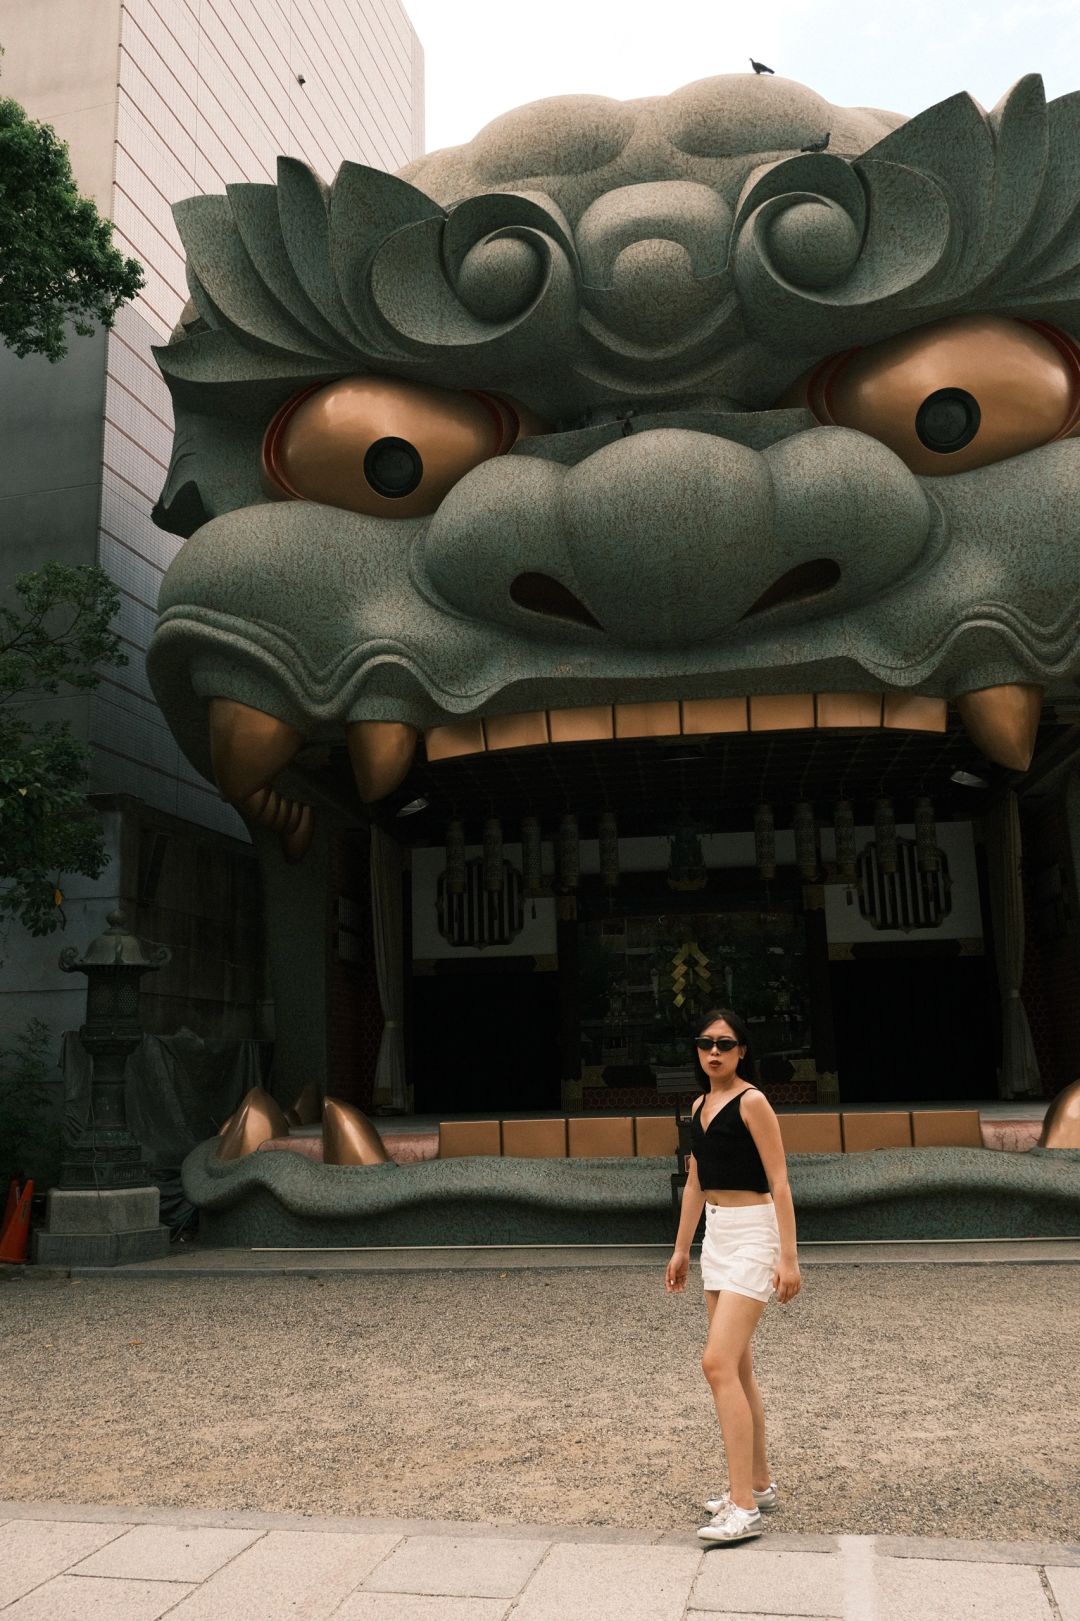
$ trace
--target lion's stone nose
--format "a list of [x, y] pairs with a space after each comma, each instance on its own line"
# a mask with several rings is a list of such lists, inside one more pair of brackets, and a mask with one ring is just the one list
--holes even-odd
[[683, 429], [659, 428], [631, 433], [568, 467], [538, 458], [507, 458], [475, 469], [435, 515], [423, 550], [428, 578], [441, 595], [472, 615], [555, 637], [568, 624], [627, 646], [666, 648], [752, 636], [799, 617], [838, 613], [883, 591], [914, 564], [930, 532], [930, 509], [918, 481], [891, 451], [866, 436], [843, 428], [813, 428], [758, 451], [724, 437]]

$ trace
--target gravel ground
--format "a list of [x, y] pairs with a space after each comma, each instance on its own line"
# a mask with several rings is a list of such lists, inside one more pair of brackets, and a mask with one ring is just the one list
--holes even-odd
[[[699, 1501], [726, 1484], [718, 1424], [699, 1364], [707, 1318], [693, 1272], [685, 1295], [667, 1297], [660, 1269], [72, 1282], [24, 1275], [0, 1287], [0, 1332], [6, 1415], [0, 1442], [1, 1495], [17, 1499], [679, 1529], [700, 1524]], [[771, 1301], [754, 1336], [755, 1369], [765, 1398], [772, 1470], [783, 1492], [776, 1530], [1064, 1541], [1080, 1538], [1080, 1445], [1076, 1423], [1080, 1290], [1073, 1266], [939, 1265], [804, 1267], [802, 1295], [785, 1308]]]

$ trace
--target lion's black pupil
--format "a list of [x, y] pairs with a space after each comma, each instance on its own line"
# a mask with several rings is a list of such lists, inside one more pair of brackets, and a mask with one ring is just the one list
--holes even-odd
[[386, 498], [401, 498], [413, 492], [421, 481], [423, 474], [422, 460], [415, 447], [409, 442], [397, 437], [383, 437], [371, 445], [364, 458], [364, 475], [371, 488]]
[[981, 417], [979, 405], [971, 394], [961, 389], [941, 389], [929, 395], [920, 406], [916, 418], [916, 432], [921, 442], [930, 450], [940, 453], [951, 453], [961, 449], [971, 442], [979, 428]]

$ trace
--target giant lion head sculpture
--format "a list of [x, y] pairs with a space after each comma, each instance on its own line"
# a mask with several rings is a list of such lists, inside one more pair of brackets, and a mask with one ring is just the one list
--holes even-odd
[[424, 733], [429, 755], [631, 732], [653, 704], [679, 704], [683, 731], [753, 727], [755, 708], [783, 694], [829, 694], [838, 715], [894, 726], [942, 726], [951, 699], [991, 759], [1024, 765], [1044, 693], [1073, 693], [1080, 668], [1080, 201], [1080, 95], [1046, 104], [1038, 77], [1024, 78], [991, 114], [961, 94], [907, 121], [880, 111], [835, 108], [794, 82], [749, 76], [706, 79], [669, 96], [626, 104], [582, 95], [533, 104], [497, 120], [465, 147], [434, 153], [395, 176], [347, 163], [328, 187], [298, 160], [282, 158], [276, 185], [242, 184], [177, 206], [193, 300], [172, 341], [156, 352], [176, 405], [176, 445], [156, 521], [188, 539], [166, 576], [149, 663], [154, 690], [186, 754], [253, 818], [279, 827], [293, 856], [303, 853], [309, 811], [273, 792], [272, 779], [304, 745], [347, 741], [362, 799], [377, 800], [400, 781]]

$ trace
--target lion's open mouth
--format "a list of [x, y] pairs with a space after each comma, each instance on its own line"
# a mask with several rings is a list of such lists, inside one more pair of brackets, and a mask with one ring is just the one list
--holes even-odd
[[[821, 692], [656, 700], [548, 708], [519, 713], [478, 716], [431, 728], [422, 736], [403, 721], [356, 721], [342, 728], [345, 751], [323, 748], [322, 765], [336, 753], [347, 752], [357, 793], [364, 804], [377, 805], [399, 791], [428, 790], [454, 762], [490, 763], [502, 783], [507, 778], [497, 765], [569, 748], [567, 770], [572, 772], [573, 744], [611, 749], [610, 765], [615, 768], [621, 748], [642, 745], [668, 746], [668, 759], [705, 758], [721, 744], [754, 748], [772, 740], [781, 748], [786, 734], [808, 734], [815, 753], [832, 761], [838, 784], [846, 775], [842, 757], [859, 753], [870, 776], [896, 755], [906, 733], [909, 770], [971, 769], [981, 757], [1012, 771], [1024, 770], [1030, 760], [1041, 715], [1041, 690], [1033, 686], [1010, 685], [963, 694], [957, 701], [958, 723], [951, 726], [945, 698], [889, 692]], [[275, 780], [289, 765], [309, 766], [314, 758], [303, 732], [278, 718], [231, 699], [215, 698], [210, 703], [211, 756], [218, 787], [248, 821], [279, 833], [288, 859], [301, 859], [312, 836], [312, 807], [274, 787]]]

